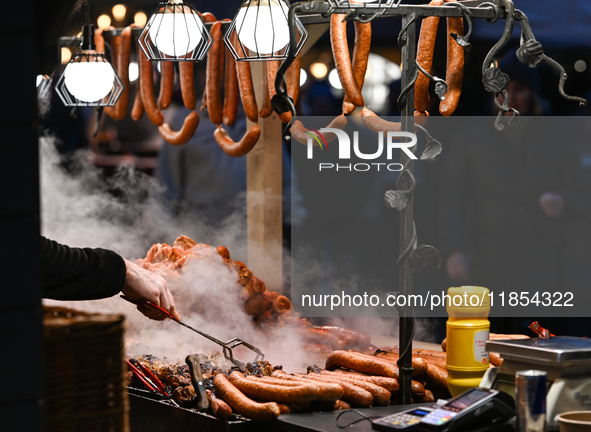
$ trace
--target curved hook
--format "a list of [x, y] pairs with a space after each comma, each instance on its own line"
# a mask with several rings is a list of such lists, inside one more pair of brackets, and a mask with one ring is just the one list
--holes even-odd
[[417, 19], [417, 15], [415, 13], [411, 13], [408, 17], [408, 20], [404, 25], [399, 33], [397, 40], [399, 47], [402, 47], [406, 42], [406, 32], [409, 26]]
[[472, 12], [463, 4], [458, 2], [453, 2], [449, 3], [445, 3], [444, 6], [447, 7], [452, 7], [459, 8], [464, 16], [464, 21], [467, 22], [468, 27], [468, 31], [464, 36], [460, 36], [454, 33], [451, 34], [451, 36], [458, 44], [464, 48], [464, 50], [469, 51], [470, 47], [470, 43], [468, 41], [471, 35], [473, 27], [473, 23], [474, 19]]
[[567, 95], [564, 90], [564, 86], [567, 79], [567, 74], [564, 68], [557, 62], [544, 54], [541, 60], [546, 63], [560, 73], [559, 87], [558, 89], [560, 94], [563, 98], [567, 100], [580, 102], [579, 103], [580, 106], [587, 106], [587, 100], [581, 97]]
[[497, 22], [500, 17], [500, 11], [498, 7], [498, 6], [493, 3], [489, 2], [485, 2], [480, 4], [477, 8], [487, 8], [485, 7], [491, 8], [495, 14], [495, 17], [491, 19], [486, 19], [486, 21], [490, 23], [494, 23]]
[[432, 75], [428, 72], [420, 65], [418, 61], [415, 60], [416, 65], [421, 72], [431, 81], [435, 82], [435, 92], [438, 97], [441, 101], [445, 100], [445, 95], [448, 90], [448, 85], [446, 81], [442, 79]]
[[397, 106], [400, 111], [402, 111], [404, 97], [409, 90], [413, 87], [417, 79], [419, 74], [419, 70], [418, 68], [414, 68], [414, 72], [413, 77], [410, 81], [406, 86], [401, 92], [397, 100]]
[[504, 8], [507, 15], [505, 25], [504, 31], [500, 39], [491, 49], [487, 55], [483, 63], [482, 70], [483, 75], [493, 62], [495, 58], [501, 50], [507, 43], [510, 39], [513, 31], [515, 18], [514, 15], [515, 7], [513, 3], [509, 0], [501, 0], [501, 6]]

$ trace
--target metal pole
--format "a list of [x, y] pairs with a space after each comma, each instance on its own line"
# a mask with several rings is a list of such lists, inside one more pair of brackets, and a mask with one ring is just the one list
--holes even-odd
[[[410, 308], [404, 307], [399, 318], [399, 348], [401, 356], [398, 362], [400, 377], [400, 385], [403, 404], [411, 404], [412, 368], [412, 339], [414, 332], [414, 319]], [[401, 58], [402, 68], [401, 87], [404, 88], [413, 81], [416, 68], [415, 62], [416, 54], [416, 22], [409, 23], [415, 16], [404, 15], [402, 19], [402, 27], [407, 26], [405, 42], [401, 49]], [[411, 194], [409, 203], [400, 216], [400, 246], [399, 250], [401, 255], [413, 237], [414, 226], [413, 217], [413, 210], [414, 198]], [[401, 114], [402, 130], [414, 133], [414, 87], [407, 92], [402, 101]], [[412, 294], [413, 273], [406, 259], [399, 271], [399, 290], [405, 296]], [[404, 165], [409, 162], [408, 169], [412, 174], [413, 170], [412, 160], [409, 164], [410, 158], [402, 151], [400, 164]], [[410, 185], [400, 185], [405, 189]]]

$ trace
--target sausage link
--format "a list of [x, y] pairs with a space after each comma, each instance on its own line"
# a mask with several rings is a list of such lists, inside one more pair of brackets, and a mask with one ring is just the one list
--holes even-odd
[[441, 344], [442, 350], [445, 351], [446, 351], [447, 343], [447, 341], [445, 337]]
[[[432, 73], [432, 66], [434, 54], [437, 31], [440, 19], [439, 17], [428, 17], [422, 20], [417, 50], [417, 61], [420, 66], [424, 68], [427, 72]], [[428, 77], [422, 73], [419, 73], [415, 85], [415, 109], [420, 112], [428, 114], [427, 109], [429, 106], [429, 87], [430, 81]], [[442, 6], [443, 0], [432, 0], [428, 6]]]
[[215, 417], [219, 419], [224, 421], [228, 419], [232, 414], [232, 410], [230, 406], [225, 402], [221, 399], [216, 397], [212, 390], [207, 389], [206, 392], [210, 407]]
[[269, 65], [270, 61], [265, 61], [263, 67], [263, 99], [261, 109], [258, 115], [262, 118], [266, 118], [270, 116], [273, 112], [271, 104], [270, 93], [270, 87], [269, 70], [272, 65]]
[[227, 155], [235, 157], [242, 157], [252, 150], [252, 149], [257, 143], [260, 136], [260, 128], [256, 123], [248, 130], [241, 140], [237, 143], [232, 140], [224, 129], [219, 125], [214, 134], [216, 141]]
[[327, 377], [322, 381], [318, 377], [315, 381], [306, 375], [296, 374], [297, 375], [278, 374], [276, 370], [272, 375], [284, 379], [298, 381], [314, 382], [318, 381], [335, 384], [339, 385], [343, 391], [343, 395], [341, 399], [349, 403], [354, 406], [365, 407], [371, 407], [373, 400], [373, 396], [367, 391], [361, 388], [346, 382], [338, 382]]
[[347, 38], [347, 23], [342, 21], [346, 15], [343, 14], [333, 14], [331, 18], [330, 29], [330, 37], [333, 55], [334, 60], [338, 75], [344, 91], [350, 102], [357, 106], [365, 106], [364, 101], [360, 90], [354, 75], [353, 69], [349, 53]]
[[332, 352], [326, 360], [326, 369], [331, 370], [341, 367], [372, 375], [384, 376], [399, 379], [399, 374], [398, 367], [390, 362], [371, 356], [367, 356], [360, 353], [336, 350]]
[[287, 297], [280, 295], [274, 300], [273, 305], [273, 309], [278, 312], [285, 313], [291, 310], [291, 302]]
[[530, 337], [526, 335], [518, 334], [501, 334], [489, 333], [489, 340], [515, 340], [526, 339], [530, 339]]
[[[281, 62], [276, 60], [265, 62], [266, 68], [266, 84], [268, 87], [268, 101], [270, 107], [271, 105], [271, 99], [276, 95], [275, 81]], [[287, 123], [291, 122], [291, 112], [288, 111], [278, 115], [282, 122]], [[266, 95], [265, 97], [265, 103], [267, 103]], [[270, 115], [273, 111], [271, 106], [271, 111]]]
[[[250, 63], [246, 61], [237, 61], [236, 65], [240, 97], [245, 110], [246, 115], [249, 120], [255, 123], [258, 121], [258, 108], [255, 96], [252, 79]], [[235, 48], [238, 43], [236, 32], [232, 37], [232, 43]]]
[[379, 376], [373, 376], [351, 371], [346, 371], [342, 369], [337, 369], [333, 371], [323, 371], [323, 373], [328, 374], [333, 374], [347, 376], [351, 376], [356, 379], [370, 382], [384, 388], [392, 393], [393, 392], [397, 392], [399, 389], [399, 383], [397, 379]]
[[194, 76], [194, 63], [190, 61], [183, 61], [179, 63], [179, 72], [181, 92], [183, 101], [186, 108], [190, 110], [195, 110], [196, 106], [196, 94]]
[[[375, 405], [379, 405], [386, 406], [390, 404], [391, 394], [388, 390], [371, 382], [364, 380], [357, 379], [354, 377], [336, 374], [329, 371], [322, 371], [320, 375], [323, 376], [327, 376], [335, 379], [344, 381], [362, 388], [368, 391], [372, 394]], [[318, 374], [308, 374], [308, 376], [314, 376]]]
[[153, 78], [152, 65], [143, 53], [138, 53], [140, 74], [140, 88], [143, 105], [146, 113], [153, 124], [160, 127], [163, 123], [163, 116], [159, 109], [154, 95]]
[[358, 345], [362, 346], [366, 346], [370, 344], [371, 338], [368, 334], [363, 333], [352, 330], [339, 327], [335, 326], [322, 326], [321, 329], [329, 331], [337, 334], [349, 343]]
[[210, 33], [212, 40], [212, 44], [207, 56], [206, 74], [207, 108], [211, 121], [216, 125], [220, 125], [223, 120], [223, 111], [220, 92], [221, 84], [221, 77], [219, 73], [220, 69], [220, 52], [223, 48], [222, 43], [221, 22], [217, 21], [211, 25]]
[[[413, 376], [417, 376], [422, 374], [426, 372], [427, 368], [427, 364], [425, 360], [419, 357], [413, 356], [412, 358]], [[395, 353], [379, 353], [377, 357], [396, 363], [399, 359], [399, 355]]]
[[105, 29], [106, 28], [99, 28], [95, 30], [95, 51], [98, 53], [105, 53], [105, 43], [103, 33]]
[[[143, 102], [141, 97], [140, 82], [141, 78], [141, 74], [138, 75], [135, 86], [135, 95], [134, 102], [131, 113], [131, 118], [135, 121], [139, 121], [142, 117], [144, 113], [144, 109]], [[138, 67], [140, 60], [140, 56], [145, 56], [139, 45], [138, 41], [136, 39], [136, 50], [138, 62]], [[136, 25], [132, 23], [131, 28], [136, 27]]]
[[218, 20], [216, 18], [213, 14], [209, 12], [202, 12], [204, 13], [198, 12], [201, 17], [205, 23], [212, 23]]
[[[372, 36], [371, 22], [363, 23], [356, 21], [354, 22], [355, 32], [355, 43], [353, 53], [353, 72], [358, 86], [360, 90], [363, 88], [368, 62], [371, 45], [371, 34]], [[347, 95], [345, 95], [342, 108], [344, 114], [350, 114], [355, 109], [355, 105], [351, 103]]]
[[294, 60], [286, 72], [286, 79], [287, 91], [288, 95], [292, 98], [294, 106], [296, 104], [299, 96], [300, 83], [301, 63], [301, 52]]
[[432, 382], [445, 389], [447, 389], [447, 382], [448, 374], [447, 370], [431, 362], [429, 362], [427, 366], [427, 371], [426, 375]]
[[[343, 388], [339, 385], [335, 383], [323, 382], [312, 382], [319, 388], [319, 392], [315, 401], [335, 401], [339, 399], [343, 396], [344, 392]], [[283, 371], [275, 371], [272, 377], [262, 377], [261, 379], [267, 382], [279, 385], [292, 386], [296, 386], [302, 383], [307, 383], [311, 381], [287, 374]]]
[[[464, 33], [463, 24], [463, 18], [447, 18], [447, 58], [446, 81], [448, 85], [448, 90], [445, 96], [445, 100], [441, 101], [439, 107], [440, 113], [445, 116], [451, 116], [455, 111], [458, 105], [462, 88], [464, 68], [464, 48], [457, 43], [451, 36], [452, 32], [462, 37]], [[446, 0], [446, 2], [452, 2], [457, 0]]]
[[132, 35], [132, 28], [129, 26], [124, 28], [121, 34], [117, 66], [117, 74], [121, 81], [123, 88], [119, 98], [114, 108], [115, 120], [122, 120], [126, 117], [129, 100], [129, 68], [131, 51]]
[[[119, 57], [121, 36], [112, 36], [109, 40], [110, 50], [111, 64], [114, 70], [119, 76]], [[106, 106], [103, 112], [113, 119], [117, 121], [118, 119], [117, 117], [115, 105], [111, 106]], [[114, 30], [114, 27], [110, 26], [107, 30]]]
[[[364, 124], [371, 130], [376, 133], [382, 132], [397, 131], [401, 131], [402, 127], [400, 122], [393, 122], [383, 119], [367, 108], [363, 107], [361, 114], [361, 119]], [[414, 119], [416, 124], [423, 126], [427, 121], [427, 116], [419, 116]]]
[[425, 394], [422, 402], [435, 402], [435, 399], [432, 391], [428, 389], [425, 389]]
[[500, 367], [503, 362], [503, 360], [498, 353], [496, 353], [490, 352], [489, 355], [490, 363], [498, 367], [499, 365]]
[[224, 100], [223, 111], [223, 121], [225, 125], [230, 126], [234, 123], [237, 111], [239, 98], [238, 77], [236, 67], [236, 61], [230, 53], [226, 53]]
[[161, 73], [160, 82], [160, 91], [158, 101], [158, 105], [160, 109], [166, 109], [170, 106], [172, 98], [173, 87], [174, 79], [174, 63], [167, 61], [161, 61], [160, 64]]
[[180, 131], [175, 132], [168, 123], [164, 123], [158, 128], [161, 135], [168, 143], [175, 145], [182, 145], [188, 142], [194, 134], [199, 123], [199, 117], [196, 111], [192, 111], [187, 116]]
[[[292, 125], [290, 131], [291, 137], [302, 144], [307, 145], [308, 139], [311, 136], [306, 133], [306, 131], [309, 131], [303, 124], [300, 120], [295, 120]], [[347, 123], [347, 118], [343, 115], [339, 115], [325, 128], [334, 128], [342, 130], [346, 127]], [[337, 136], [333, 133], [323, 133], [323, 136], [327, 143], [333, 141]], [[314, 146], [318, 145], [316, 141], [312, 140]]]
[[281, 403], [306, 403], [318, 398], [320, 390], [317, 385], [303, 383], [299, 386], [283, 386], [266, 382], [262, 382], [259, 380], [247, 380], [241, 372], [234, 371], [228, 377], [229, 381], [247, 396], [256, 400], [269, 401], [275, 401]]
[[258, 403], [250, 399], [234, 386], [224, 375], [220, 373], [213, 378], [216, 395], [222, 399], [235, 411], [248, 418], [258, 421], [268, 421], [277, 418], [280, 414], [280, 410], [277, 404], [273, 402], [263, 403]]

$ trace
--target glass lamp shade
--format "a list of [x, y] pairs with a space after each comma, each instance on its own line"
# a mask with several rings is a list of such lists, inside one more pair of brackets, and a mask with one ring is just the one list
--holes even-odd
[[195, 49], [202, 39], [203, 24], [199, 16], [189, 9], [185, 11], [176, 6], [176, 11], [167, 8], [158, 12], [151, 17], [150, 22], [149, 35], [152, 41], [158, 48], [163, 53], [170, 56], [183, 56]]
[[69, 63], [64, 71], [66, 87], [71, 94], [79, 100], [86, 102], [95, 102], [104, 98], [112, 90], [115, 73], [112, 67], [109, 63], [97, 62], [81, 62], [79, 63]]
[[231, 23], [224, 36], [224, 43], [237, 61], [259, 61], [282, 60], [286, 59], [294, 43], [290, 39], [290, 24], [294, 25], [297, 36], [295, 43], [295, 56], [300, 52], [308, 37], [308, 33], [297, 15], [293, 16], [295, 22], [291, 23], [288, 20], [290, 4], [288, 0], [243, 0], [242, 4]]
[[289, 28], [287, 18], [289, 8], [284, 2], [277, 0], [268, 0], [264, 2], [257, 0], [249, 0], [240, 9], [236, 18], [236, 29], [240, 42], [247, 48], [262, 55], [268, 55], [281, 50], [289, 43]]
[[119, 78], [111, 65], [106, 59], [102, 53], [97, 53], [92, 50], [85, 50], [75, 56], [66, 66], [56, 86], [56, 91], [66, 106], [110, 106], [115, 105], [121, 93], [123, 87]]
[[167, 2], [160, 2], [158, 8], [148, 21], [138, 40], [139, 44], [148, 60], [164, 61], [202, 61], [211, 46], [212, 40], [198, 12], [192, 4], [186, 4], [181, 0], [171, 0]]

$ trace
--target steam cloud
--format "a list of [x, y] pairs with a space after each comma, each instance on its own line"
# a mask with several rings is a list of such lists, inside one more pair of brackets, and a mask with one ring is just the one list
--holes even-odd
[[[130, 260], [142, 258], [154, 243], [171, 243], [182, 233], [201, 243], [227, 246], [233, 259], [245, 261], [245, 221], [242, 215], [230, 215], [215, 228], [195, 219], [190, 215], [171, 215], [161, 197], [163, 186], [149, 176], [137, 172], [130, 166], [121, 165], [106, 186], [99, 170], [90, 164], [87, 152], [78, 152], [74, 157], [74, 174], [64, 172], [62, 158], [56, 150], [53, 138], [45, 137], [40, 139], [40, 157], [42, 212], [42, 232], [44, 236], [73, 247], [100, 247], [113, 250]], [[252, 319], [245, 312], [239, 295], [241, 287], [221, 259], [217, 262], [190, 259], [181, 276], [165, 276], [184, 321], [194, 327], [224, 341], [238, 337], [259, 347], [273, 364], [281, 364], [289, 371], [303, 371], [307, 365], [325, 362], [323, 357], [302, 351], [302, 343], [294, 329], [288, 326], [262, 330], [254, 326]], [[220, 349], [217, 345], [169, 320], [156, 322], [146, 318], [130, 304], [117, 297], [108, 299], [83, 302], [58, 302], [46, 300], [44, 304], [64, 306], [91, 312], [125, 314], [127, 324], [127, 349], [129, 355], [152, 354], [172, 362], [183, 362], [186, 355], [192, 353], [208, 353]], [[396, 335], [397, 319], [357, 318], [353, 320], [332, 319], [330, 324], [363, 330], [371, 329], [372, 335]], [[247, 361], [254, 359], [254, 352], [237, 349], [236, 354], [239, 359]], [[428, 336], [429, 329], [417, 332], [417, 337]], [[118, 190], [123, 199], [114, 196], [109, 190]]]

